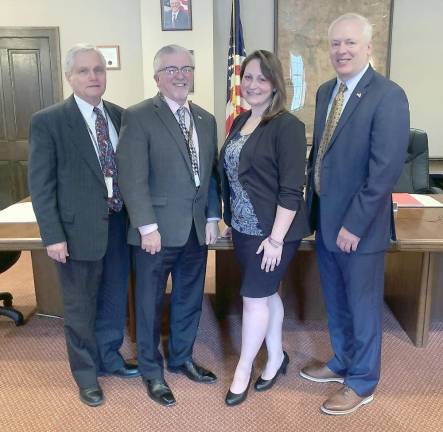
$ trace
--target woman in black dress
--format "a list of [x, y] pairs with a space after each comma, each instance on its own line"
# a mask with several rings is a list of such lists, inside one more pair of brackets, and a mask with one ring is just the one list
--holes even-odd
[[303, 196], [305, 172], [306, 144], [304, 124], [285, 109], [286, 95], [282, 68], [278, 59], [273, 53], [260, 49], [247, 57], [241, 67], [241, 92], [252, 109], [237, 117], [220, 154], [224, 208], [224, 220], [228, 227], [227, 234], [232, 236], [236, 256], [241, 268], [242, 280], [240, 293], [243, 297], [242, 342], [240, 358], [236, 368], [233, 380], [225, 400], [228, 406], [237, 405], [246, 399], [253, 372], [253, 361], [265, 339], [268, 355], [266, 366], [254, 386], [259, 392], [270, 389], [280, 373], [285, 373], [290, 358], [282, 347], [283, 304], [278, 293], [279, 284], [303, 237], [310, 233]]

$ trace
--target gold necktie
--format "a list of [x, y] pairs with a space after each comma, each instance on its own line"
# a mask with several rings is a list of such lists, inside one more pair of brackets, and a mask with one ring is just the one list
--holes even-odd
[[344, 83], [341, 83], [338, 91], [335, 97], [327, 120], [322, 138], [320, 144], [317, 155], [314, 170], [314, 179], [315, 189], [318, 195], [320, 194], [320, 174], [322, 161], [325, 153], [327, 149], [332, 136], [340, 118], [343, 106], [344, 100], [344, 92], [348, 89]]

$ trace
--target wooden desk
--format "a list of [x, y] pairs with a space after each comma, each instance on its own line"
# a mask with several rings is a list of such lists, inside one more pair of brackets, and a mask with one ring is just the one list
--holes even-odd
[[[392, 243], [386, 257], [385, 282], [385, 300], [399, 322], [417, 348], [425, 346], [428, 340], [429, 326], [431, 320], [443, 320], [443, 208], [402, 208], [395, 214], [397, 241]], [[315, 258], [313, 236], [303, 240], [299, 250], [284, 279], [280, 290], [285, 306], [286, 316], [295, 316], [301, 319], [324, 319], [325, 314], [317, 265]], [[216, 289], [215, 308], [220, 317], [232, 312], [240, 313], [241, 308], [238, 295], [238, 288], [240, 284], [239, 269], [233, 254], [231, 242], [224, 239], [216, 244]], [[438, 201], [443, 202], [443, 195], [433, 195]]]
[[[429, 324], [432, 319], [443, 320], [443, 208], [411, 209], [402, 208], [396, 215], [397, 242], [392, 244], [386, 259], [385, 299], [397, 319], [417, 347], [425, 346], [428, 338]], [[55, 266], [47, 256], [36, 224], [0, 224], [0, 250], [31, 250], [38, 313], [62, 316], [63, 311]], [[287, 314], [297, 316], [302, 319], [321, 319], [325, 316], [316, 261], [313, 253], [314, 245], [313, 236], [302, 241], [301, 248], [283, 281], [281, 290]], [[219, 317], [233, 310], [240, 311], [238, 302], [239, 270], [233, 255], [232, 244], [229, 240], [221, 239], [211, 249], [216, 250], [216, 285], [215, 306]], [[443, 203], [443, 195], [432, 196]]]
[[58, 277], [55, 265], [47, 255], [46, 251], [42, 243], [38, 227], [36, 223], [0, 223], [0, 250], [24, 250], [31, 251], [32, 264], [37, 307], [37, 312], [42, 314], [54, 316], [63, 316], [63, 307], [59, 288]]
[[[397, 319], [416, 346], [425, 346], [428, 340], [429, 326], [431, 320], [443, 320], [443, 208], [404, 208], [399, 210], [396, 219], [397, 242], [392, 245], [387, 256], [385, 276], [385, 299]], [[443, 195], [432, 195], [438, 201], [443, 202]]]

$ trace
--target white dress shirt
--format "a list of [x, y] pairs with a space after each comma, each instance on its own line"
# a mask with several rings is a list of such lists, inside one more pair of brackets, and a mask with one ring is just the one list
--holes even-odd
[[[94, 106], [85, 101], [75, 94], [74, 93], [74, 97], [78, 107], [89, 129], [90, 135], [92, 132], [93, 138], [91, 135], [91, 141], [98, 158], [99, 158], [99, 150], [97, 147], [97, 140], [95, 123], [97, 115], [93, 112]], [[104, 108], [103, 102], [101, 99], [100, 102], [97, 106], [101, 111], [107, 121], [109, 133], [109, 136], [114, 150], [115, 152], [117, 147], [118, 141], [118, 135], [116, 130], [112, 122], [109, 117]]]
[[362, 77], [369, 67], [369, 62], [358, 74], [346, 81], [342, 81], [338, 77], [337, 78], [337, 82], [332, 94], [329, 102], [326, 120], [326, 122], [328, 117], [335, 97], [338, 92], [341, 81], [342, 82], [346, 85], [347, 90], [344, 93], [344, 99], [342, 109], [342, 113], [349, 99], [358, 83]]

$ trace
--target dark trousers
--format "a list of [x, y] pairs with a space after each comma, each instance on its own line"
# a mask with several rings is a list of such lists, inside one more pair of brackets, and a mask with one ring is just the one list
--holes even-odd
[[64, 329], [69, 361], [73, 376], [79, 387], [84, 388], [97, 385], [97, 372], [111, 372], [123, 366], [123, 360], [118, 351], [123, 341], [127, 302], [129, 262], [129, 247], [126, 242], [127, 218], [124, 210], [118, 213], [110, 213], [109, 220], [108, 247], [104, 258], [96, 261], [89, 261], [73, 260], [68, 257], [66, 264], [57, 263], [58, 270], [63, 299], [64, 313]]
[[316, 237], [316, 250], [324, 298], [327, 311], [329, 332], [334, 356], [328, 363], [328, 367], [336, 373], [344, 377], [344, 382], [360, 396], [367, 396], [373, 393], [380, 377], [381, 344], [382, 338], [382, 314], [384, 279], [384, 251], [368, 254], [333, 252], [328, 251], [322, 239], [321, 230], [317, 230]]
[[139, 247], [135, 247], [136, 279], [136, 318], [138, 365], [143, 376], [148, 379], [162, 378], [164, 369], [162, 356], [159, 350], [161, 323], [161, 319], [165, 290], [169, 273], [172, 277], [172, 289], [170, 307], [169, 338], [169, 351], [168, 364], [172, 367], [181, 365], [186, 361], [191, 359], [194, 342], [196, 337], [201, 313], [207, 258], [207, 246], [200, 246], [193, 225], [187, 243], [181, 247], [163, 247], [159, 253], [152, 255], [146, 252]]

